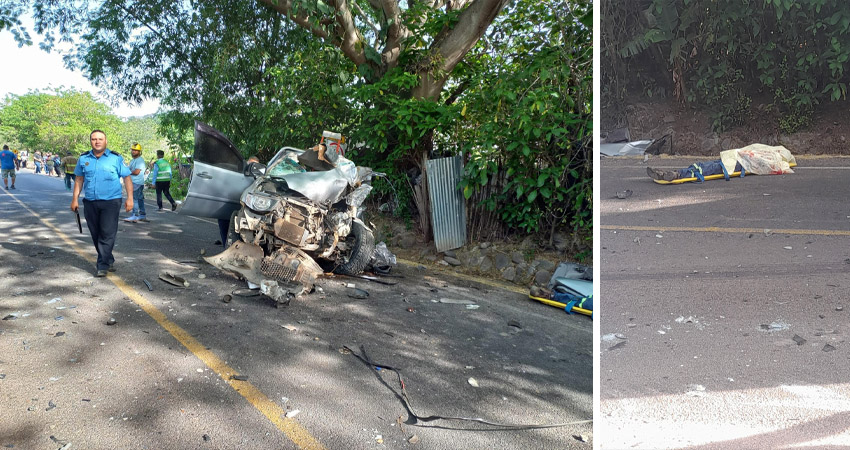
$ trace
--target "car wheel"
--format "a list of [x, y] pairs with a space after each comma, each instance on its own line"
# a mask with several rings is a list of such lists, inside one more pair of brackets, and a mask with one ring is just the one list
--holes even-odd
[[374, 237], [371, 231], [366, 228], [362, 223], [356, 221], [352, 223], [352, 232], [346, 239], [354, 240], [351, 251], [347, 254], [343, 256], [345, 262], [334, 269], [335, 273], [346, 275], [354, 275], [362, 273], [373, 256], [375, 247], [374, 242]]

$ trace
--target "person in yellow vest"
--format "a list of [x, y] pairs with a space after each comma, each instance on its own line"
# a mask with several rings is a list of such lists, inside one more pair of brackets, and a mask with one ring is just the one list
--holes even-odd
[[67, 151], [65, 157], [61, 160], [60, 164], [61, 168], [65, 175], [64, 179], [66, 188], [66, 190], [71, 191], [75, 177], [74, 173], [77, 163], [77, 158], [73, 155], [72, 151]]
[[162, 201], [162, 194], [164, 194], [172, 206], [171, 210], [175, 211], [177, 206], [170, 193], [170, 184], [172, 177], [172, 171], [171, 164], [164, 159], [164, 153], [162, 150], [158, 150], [156, 154], [158, 159], [154, 162], [152, 177], [155, 182], [156, 195], [158, 210], [158, 212], [163, 212]]

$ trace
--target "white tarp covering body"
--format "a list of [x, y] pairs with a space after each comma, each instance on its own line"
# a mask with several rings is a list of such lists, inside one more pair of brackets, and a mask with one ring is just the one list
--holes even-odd
[[796, 160], [789, 150], [782, 146], [770, 146], [762, 144], [753, 144], [739, 149], [732, 149], [721, 152], [721, 161], [728, 173], [734, 172], [738, 162], [747, 174], [767, 175], [772, 174], [783, 174], [794, 173], [790, 166], [796, 164]]

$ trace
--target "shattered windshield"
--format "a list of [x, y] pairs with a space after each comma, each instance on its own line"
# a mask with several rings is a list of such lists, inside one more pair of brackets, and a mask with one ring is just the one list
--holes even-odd
[[281, 178], [294, 173], [302, 173], [307, 171], [298, 161], [298, 153], [293, 150], [286, 150], [282, 155], [280, 154], [273, 158], [273, 164], [266, 170], [266, 175], [273, 178]]

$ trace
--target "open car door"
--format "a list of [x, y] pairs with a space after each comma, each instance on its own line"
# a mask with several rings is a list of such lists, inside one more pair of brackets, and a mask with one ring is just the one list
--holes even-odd
[[229, 220], [232, 212], [240, 208], [240, 197], [244, 190], [254, 181], [253, 177], [244, 175], [245, 162], [242, 156], [229, 139], [209, 125], [196, 121], [194, 132], [194, 166], [186, 198], [179, 212], [180, 214]]

